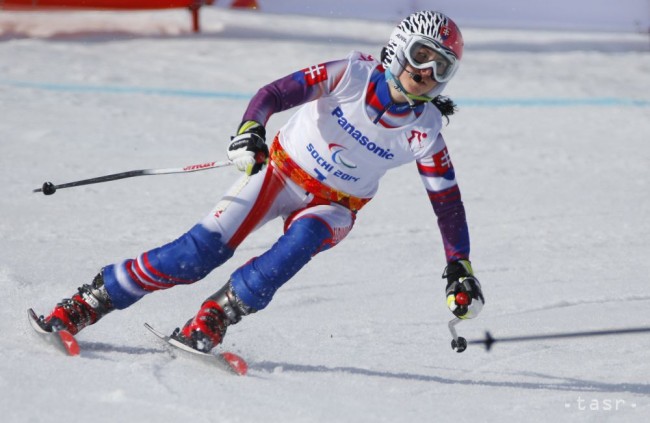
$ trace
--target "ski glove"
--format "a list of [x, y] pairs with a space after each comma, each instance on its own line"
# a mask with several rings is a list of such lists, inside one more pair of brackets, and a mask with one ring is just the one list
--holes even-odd
[[485, 302], [479, 281], [474, 277], [471, 263], [467, 260], [458, 260], [448, 264], [443, 274], [443, 278], [447, 278], [446, 295], [448, 307], [454, 315], [461, 319], [471, 319], [476, 317], [482, 309]]
[[241, 171], [245, 171], [247, 175], [252, 175], [260, 171], [267, 162], [269, 155], [268, 147], [265, 142], [265, 138], [266, 132], [264, 126], [254, 121], [244, 121], [240, 126], [236, 136], [232, 137], [227, 152], [229, 160]]

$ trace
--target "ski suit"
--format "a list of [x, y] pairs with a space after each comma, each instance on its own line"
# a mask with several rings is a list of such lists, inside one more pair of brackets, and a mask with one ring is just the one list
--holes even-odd
[[283, 217], [284, 233], [269, 250], [238, 268], [230, 277], [233, 290], [245, 305], [255, 310], [266, 308], [279, 287], [289, 280], [316, 254], [338, 244], [352, 230], [356, 214], [376, 193], [379, 180], [388, 169], [415, 161], [438, 221], [447, 260], [469, 259], [469, 239], [464, 208], [447, 148], [441, 134], [442, 118], [440, 111], [431, 103], [420, 104], [414, 109], [405, 104], [392, 104], [382, 66], [373, 57], [352, 51], [345, 59], [320, 64], [295, 72], [264, 87], [252, 98], [242, 120], [253, 120], [265, 125], [272, 114], [302, 105], [270, 142], [270, 158], [267, 166], [255, 175], [242, 177], [221, 199], [210, 213], [186, 233], [173, 242], [143, 253], [136, 258], [107, 266], [103, 270], [105, 285], [116, 309], [126, 308], [150, 292], [200, 280], [231, 257], [238, 246], [251, 232], [273, 219]]

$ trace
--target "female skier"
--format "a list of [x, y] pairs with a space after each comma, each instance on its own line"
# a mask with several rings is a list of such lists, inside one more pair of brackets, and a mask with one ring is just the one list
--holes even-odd
[[[408, 16], [394, 30], [378, 61], [369, 55], [353, 51], [344, 59], [308, 67], [264, 86], [250, 101], [237, 132], [228, 146], [228, 157], [244, 175], [205, 218], [175, 241], [143, 253], [136, 258], [105, 266], [91, 283], [83, 285], [76, 294], [58, 304], [47, 317], [40, 316], [40, 325], [48, 331], [66, 330], [74, 335], [115, 309], [126, 309], [148, 293], [200, 280], [231, 257], [238, 246], [251, 232], [278, 216], [284, 219], [284, 233], [270, 249], [237, 269], [222, 288], [204, 301], [196, 315], [171, 336], [194, 349], [207, 352], [222, 342], [228, 326], [237, 323], [242, 317], [266, 308], [277, 290], [317, 254], [338, 244], [348, 235], [360, 210], [376, 193], [379, 180], [388, 169], [415, 161], [438, 221], [447, 261], [445, 272], [447, 304], [453, 314], [461, 318], [474, 318], [485, 304], [480, 284], [473, 274], [469, 259], [470, 245], [465, 212], [451, 161], [441, 131], [443, 118], [454, 113], [455, 103], [439, 95], [457, 71], [463, 52], [463, 37], [455, 23], [441, 12], [423, 11]], [[271, 115], [301, 105], [267, 147], [265, 126]]]

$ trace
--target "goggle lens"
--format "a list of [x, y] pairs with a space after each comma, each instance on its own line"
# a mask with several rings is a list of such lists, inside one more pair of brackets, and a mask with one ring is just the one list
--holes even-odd
[[415, 69], [425, 69], [432, 68], [434, 79], [439, 82], [445, 82], [449, 80], [453, 74], [458, 63], [455, 57], [446, 51], [433, 40], [417, 39], [413, 38], [407, 45], [405, 52], [406, 59]]

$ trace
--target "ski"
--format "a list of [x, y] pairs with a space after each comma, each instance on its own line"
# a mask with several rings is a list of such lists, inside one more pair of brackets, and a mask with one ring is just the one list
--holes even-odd
[[44, 327], [41, 321], [36, 314], [33, 309], [29, 308], [28, 311], [28, 320], [35, 333], [39, 335], [39, 337], [66, 355], [73, 356], [79, 355], [80, 351], [79, 346], [74, 337], [71, 333], [65, 330], [57, 331], [51, 331]]
[[172, 347], [172, 351], [184, 351], [183, 355], [211, 365], [216, 365], [219, 369], [242, 376], [246, 375], [248, 368], [246, 361], [236, 354], [229, 352], [220, 352], [215, 354], [202, 352], [194, 349], [168, 336], [163, 334], [155, 329], [147, 323], [143, 324], [149, 331], [155, 335], [168, 346]]

